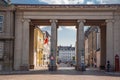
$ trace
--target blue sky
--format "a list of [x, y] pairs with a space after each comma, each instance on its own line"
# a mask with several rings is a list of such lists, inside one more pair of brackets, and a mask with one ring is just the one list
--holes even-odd
[[[120, 4], [120, 0], [11, 0], [11, 3], [18, 4]], [[58, 32], [58, 45], [67, 46], [72, 45], [70, 44], [75, 45], [76, 39], [76, 31], [75, 27], [59, 27]], [[41, 27], [42, 30], [45, 30], [49, 32], [50, 34], [50, 29], [52, 28], [48, 27]]]

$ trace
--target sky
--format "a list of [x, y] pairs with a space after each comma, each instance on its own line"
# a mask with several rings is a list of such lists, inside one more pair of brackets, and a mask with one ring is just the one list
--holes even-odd
[[23, 4], [120, 4], [120, 0], [11, 0], [12, 3]]
[[[120, 4], [120, 0], [11, 0], [11, 3], [16, 4], [78, 4], [76, 5], [81, 4]], [[68, 46], [71, 45], [75, 46], [76, 38], [76, 31], [75, 27], [59, 27], [58, 30], [58, 45], [64, 46]], [[40, 28], [45, 31], [49, 31], [47, 32], [51, 33], [51, 27], [47, 27], [43, 26]], [[85, 31], [87, 29], [85, 26]]]

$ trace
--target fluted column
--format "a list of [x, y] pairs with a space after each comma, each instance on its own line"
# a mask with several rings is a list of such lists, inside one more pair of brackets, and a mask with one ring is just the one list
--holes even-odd
[[29, 26], [30, 28], [29, 24], [30, 20], [28, 19], [23, 19], [23, 29], [22, 36], [23, 40], [22, 45], [22, 58], [21, 69], [26, 70], [30, 69], [29, 68]]
[[84, 58], [85, 53], [84, 55], [85, 52], [84, 47], [85, 49], [84, 44], [84, 24], [85, 20], [78, 20], [77, 33], [77, 51], [76, 55], [77, 53], [76, 57], [77, 61], [76, 68], [76, 70], [83, 70], [84, 72], [85, 68], [85, 64], [84, 66], [85, 63]]
[[21, 60], [21, 59], [22, 53], [21, 55], [22, 51], [22, 30], [23, 26], [22, 28], [23, 24], [22, 26], [23, 23], [22, 16], [18, 16], [23, 14], [21, 13], [16, 13], [17, 17], [16, 15], [15, 28], [15, 41], [14, 45], [15, 43], [14, 56], [14, 70], [20, 70]]
[[56, 62], [57, 48], [57, 23], [56, 25], [57, 20], [50, 20], [51, 24], [51, 48], [50, 59], [49, 70], [52, 71], [57, 70]]
[[114, 69], [114, 28], [113, 30], [114, 26], [113, 23], [115, 22], [112, 20], [106, 20], [106, 28], [107, 26], [106, 31], [106, 65], [108, 60], [109, 62], [110, 60], [111, 69]]

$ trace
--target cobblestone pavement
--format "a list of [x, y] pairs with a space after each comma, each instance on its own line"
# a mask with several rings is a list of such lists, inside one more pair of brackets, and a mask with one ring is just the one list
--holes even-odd
[[116, 74], [112, 73], [113, 72], [109, 73], [102, 71], [96, 70], [92, 70], [88, 69], [87, 70], [83, 72], [79, 71], [75, 71], [74, 69], [60, 69], [57, 71], [52, 71], [44, 70], [24, 71], [20, 72], [22, 71], [18, 72], [20, 71], [14, 72], [10, 72], [6, 73], [8, 72], [4, 73], [6, 72], [2, 73], [1, 71], [0, 80], [120, 80], [120, 73]]

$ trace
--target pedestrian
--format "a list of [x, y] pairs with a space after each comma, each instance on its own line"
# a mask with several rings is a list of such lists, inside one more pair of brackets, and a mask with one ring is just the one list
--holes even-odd
[[110, 72], [110, 61], [107, 61], [107, 72]]

